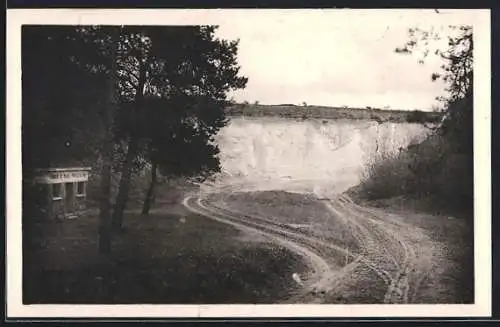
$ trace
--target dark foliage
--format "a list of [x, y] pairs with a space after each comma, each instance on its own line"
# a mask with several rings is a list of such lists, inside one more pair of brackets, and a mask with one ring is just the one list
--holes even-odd
[[410, 112], [407, 117], [407, 122], [412, 123], [424, 123], [428, 120], [425, 113], [419, 110], [415, 110], [411, 112]]
[[102, 131], [100, 113], [104, 105], [105, 87], [106, 80], [102, 76], [82, 68], [74, 59], [75, 54], [84, 46], [73, 28], [24, 26], [22, 33], [22, 140], [23, 168], [26, 173], [33, 168], [66, 165], [94, 160], [99, 147], [99, 136]]
[[[441, 72], [437, 72], [432, 75], [432, 80], [442, 79], [447, 85], [447, 97], [437, 98], [445, 103], [444, 115], [440, 123], [433, 130], [427, 139], [418, 144], [414, 144], [398, 154], [372, 162], [369, 168], [367, 177], [362, 184], [362, 194], [371, 199], [387, 198], [404, 195], [429, 200], [436, 207], [456, 213], [473, 215], [474, 205], [473, 124], [473, 72], [472, 68], [473, 56], [472, 28], [465, 26], [457, 27], [451, 26], [450, 30], [458, 33], [448, 38], [449, 49], [430, 51], [429, 42], [440, 38], [439, 34], [433, 31], [424, 31], [417, 29], [410, 29], [410, 39], [404, 47], [395, 50], [399, 53], [410, 54], [420, 46], [424, 47], [424, 59], [431, 51], [445, 60]], [[415, 111], [408, 115], [408, 121], [417, 122], [423, 120], [423, 113]]]
[[[89, 164], [105, 167], [112, 166], [121, 176], [113, 215], [119, 226], [127, 200], [133, 173], [142, 170], [149, 162], [159, 167], [164, 174], [190, 176], [203, 178], [219, 169], [218, 150], [212, 138], [227, 122], [224, 109], [228, 102], [227, 91], [244, 87], [248, 80], [240, 75], [236, 58], [238, 42], [216, 39], [214, 26], [151, 27], [147, 26], [29, 26], [23, 28], [22, 53], [23, 87], [23, 166], [24, 180], [29, 182], [33, 168]], [[109, 187], [103, 187], [98, 198], [101, 203], [111, 202]], [[100, 179], [110, 186], [110, 173], [105, 173], [101, 172]], [[25, 197], [25, 203], [32, 203], [31, 197]]]

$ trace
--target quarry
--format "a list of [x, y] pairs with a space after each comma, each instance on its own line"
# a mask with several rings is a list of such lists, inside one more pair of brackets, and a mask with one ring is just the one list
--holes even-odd
[[[288, 117], [278, 116], [272, 111], [275, 107], [269, 106], [264, 109], [254, 108], [240, 115], [229, 110], [230, 123], [218, 133], [215, 141], [219, 146], [222, 172], [215, 177], [211, 183], [206, 183], [204, 187], [218, 187], [231, 185], [239, 189], [256, 190], [285, 190], [294, 192], [313, 193], [321, 197], [331, 194], [338, 194], [359, 183], [367, 163], [381, 156], [386, 156], [396, 153], [410, 144], [422, 141], [429, 132], [429, 128], [420, 123], [409, 123], [400, 118], [408, 112], [394, 112], [378, 110], [371, 119], [366, 109], [350, 110], [352, 118], [347, 118], [343, 112], [338, 113], [336, 108], [323, 109], [311, 118], [297, 118], [305, 113], [315, 112], [314, 109], [299, 107], [294, 114]], [[398, 119], [395, 123], [386, 118], [391, 114]]]

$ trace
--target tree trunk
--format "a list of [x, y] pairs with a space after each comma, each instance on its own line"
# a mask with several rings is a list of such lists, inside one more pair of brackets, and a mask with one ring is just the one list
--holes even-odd
[[153, 202], [153, 196], [155, 191], [155, 187], [157, 182], [157, 163], [154, 159], [152, 163], [151, 180], [150, 185], [147, 191], [145, 199], [143, 203], [142, 214], [143, 215], [148, 215], [149, 213], [150, 208]]
[[122, 227], [123, 217], [123, 213], [126, 207], [127, 202], [130, 188], [132, 171], [133, 161], [137, 153], [138, 141], [137, 137], [131, 136], [129, 140], [126, 158], [123, 164], [122, 169], [118, 193], [116, 199], [113, 214], [112, 222], [113, 230], [120, 230]]
[[[111, 204], [110, 200], [111, 194], [111, 163], [108, 155], [104, 155], [103, 161], [103, 165], [101, 171], [101, 193], [100, 204], [99, 219], [100, 223], [99, 228], [99, 241], [98, 245], [100, 254], [106, 254], [110, 253], [111, 249], [111, 227], [110, 223], [111, 221], [110, 217], [111, 213]], [[105, 145], [104, 151], [108, 151], [111, 149]]]
[[[123, 213], [126, 207], [130, 188], [133, 160], [136, 156], [139, 144], [139, 140], [134, 129], [130, 133], [126, 157], [123, 163], [119, 189], [114, 209], [112, 225], [114, 230], [120, 230], [122, 227], [123, 217]], [[138, 114], [137, 116], [138, 110], [142, 104], [146, 74], [146, 65], [144, 62], [139, 68], [139, 78], [137, 86], [133, 121], [135, 121], [137, 125]], [[136, 124], [133, 129], [138, 127]], [[138, 61], [142, 61], [140, 57]]]
[[120, 30], [117, 26], [112, 29], [112, 49], [110, 74], [109, 83], [109, 90], [108, 107], [105, 113], [104, 121], [106, 128], [105, 136], [103, 141], [102, 152], [101, 183], [99, 221], [99, 232], [98, 249], [100, 254], [107, 254], [111, 252], [111, 201], [110, 203], [111, 193], [112, 156], [114, 136], [113, 131], [115, 112], [117, 105], [116, 82], [116, 58], [117, 54]]

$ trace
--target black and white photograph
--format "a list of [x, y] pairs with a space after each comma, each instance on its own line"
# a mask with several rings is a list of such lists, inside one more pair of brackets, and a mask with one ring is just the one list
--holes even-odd
[[[139, 305], [187, 306], [207, 309], [206, 316], [218, 315], [228, 305], [239, 305], [241, 315], [304, 316], [310, 314], [356, 316], [355, 304], [370, 315], [403, 315], [392, 307], [409, 304], [427, 306], [408, 314], [452, 315], [488, 313], [490, 300], [489, 127], [489, 15], [488, 10], [355, 10], [153, 10], [148, 13], [84, 11], [32, 11], [25, 20], [20, 11], [10, 17], [8, 43], [8, 77], [12, 80], [7, 113], [8, 182], [16, 183], [8, 207], [8, 276], [18, 286], [9, 286], [18, 307], [73, 306], [75, 315], [87, 305], [124, 305], [121, 312], [129, 315]], [[170, 309], [169, 316], [183, 315], [182, 310]], [[264, 313], [257, 313], [260, 306], [274, 305]]]

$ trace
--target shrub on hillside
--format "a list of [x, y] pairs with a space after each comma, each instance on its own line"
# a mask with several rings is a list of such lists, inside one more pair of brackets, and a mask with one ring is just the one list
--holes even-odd
[[365, 197], [370, 200], [393, 197], [405, 192], [408, 187], [407, 182], [411, 180], [411, 170], [409, 169], [411, 157], [407, 153], [400, 151], [399, 153], [393, 154], [382, 154], [372, 157], [367, 166], [361, 185], [362, 192]]
[[366, 173], [360, 186], [360, 196], [370, 200], [386, 199], [399, 196], [404, 196], [413, 198], [429, 200], [432, 204], [441, 209], [450, 211], [454, 210], [470, 212], [473, 210], [473, 175], [472, 156], [462, 153], [457, 153], [442, 135], [432, 134], [421, 143], [412, 144], [395, 155], [383, 155], [372, 159], [367, 168]]
[[407, 115], [407, 119], [406, 119], [408, 123], [425, 123], [427, 120], [427, 115], [423, 111], [417, 110], [413, 110]]

